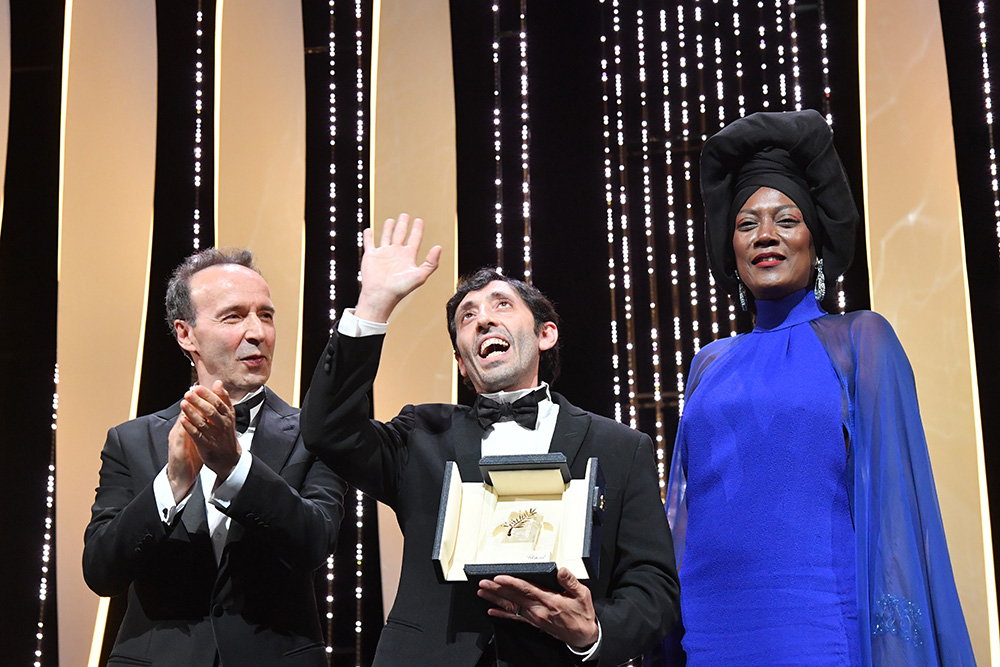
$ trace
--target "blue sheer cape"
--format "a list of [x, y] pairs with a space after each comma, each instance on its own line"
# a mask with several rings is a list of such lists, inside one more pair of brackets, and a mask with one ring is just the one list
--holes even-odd
[[[975, 666], [975, 660], [953, 577], [910, 365], [888, 321], [870, 310], [841, 315], [827, 315], [809, 322], [828, 354], [841, 384], [843, 424], [850, 442], [849, 468], [854, 474], [849, 492], [856, 539], [859, 635], [862, 639], [861, 658], [863, 667]], [[686, 528], [685, 478], [679, 448], [675, 446], [669, 477], [666, 510], [672, 531], [678, 565], [682, 568]], [[714, 342], [702, 350], [692, 362], [687, 389], [689, 397], [696, 390], [705, 370], [741, 340], [739, 336]], [[677, 439], [682, 441], [684, 424], [682, 418]]]

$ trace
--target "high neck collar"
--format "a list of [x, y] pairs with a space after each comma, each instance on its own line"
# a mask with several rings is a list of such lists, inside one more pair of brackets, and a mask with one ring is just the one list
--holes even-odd
[[813, 320], [826, 314], [815, 298], [813, 290], [809, 289], [801, 289], [777, 300], [756, 300], [757, 314], [754, 332], [771, 331], [785, 328]]

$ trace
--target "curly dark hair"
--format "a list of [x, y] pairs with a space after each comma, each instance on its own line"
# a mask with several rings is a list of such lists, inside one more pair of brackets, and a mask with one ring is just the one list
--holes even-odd
[[260, 274], [255, 262], [253, 254], [250, 250], [238, 248], [208, 248], [189, 256], [174, 270], [168, 283], [165, 301], [165, 321], [172, 335], [176, 338], [175, 321], [182, 320], [194, 325], [196, 314], [191, 300], [190, 287], [190, 278], [196, 273], [212, 266], [234, 264], [246, 267]]
[[[504, 275], [493, 267], [484, 267], [459, 279], [454, 295], [448, 301], [446, 307], [448, 329], [454, 352], [458, 353], [456, 341], [457, 331], [455, 316], [458, 306], [469, 293], [482, 289], [491, 282], [496, 281], [507, 283], [514, 288], [533, 314], [535, 323], [535, 334], [539, 333], [543, 324], [551, 321], [559, 328], [560, 319], [552, 302], [537, 288], [522, 281]], [[560, 367], [560, 340], [551, 348], [541, 352], [539, 360], [539, 379], [551, 385], [559, 375]]]

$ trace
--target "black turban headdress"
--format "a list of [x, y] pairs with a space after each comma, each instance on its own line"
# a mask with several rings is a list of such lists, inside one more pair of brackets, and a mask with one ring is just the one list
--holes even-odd
[[828, 294], [832, 294], [837, 278], [847, 270], [853, 257], [855, 236], [859, 216], [843, 166], [834, 148], [832, 131], [821, 114], [813, 110], [795, 112], [758, 112], [733, 122], [708, 139], [701, 153], [701, 189], [706, 215], [706, 240], [711, 268], [716, 281], [735, 299], [738, 290], [733, 242], [736, 214], [759, 187], [769, 187], [780, 191], [791, 199], [802, 211], [818, 256], [823, 259]]

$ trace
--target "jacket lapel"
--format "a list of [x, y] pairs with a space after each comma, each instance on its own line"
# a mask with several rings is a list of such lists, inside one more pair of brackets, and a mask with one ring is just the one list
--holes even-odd
[[560, 452], [564, 454], [572, 471], [574, 463], [589, 429], [591, 421], [590, 415], [569, 403], [564, 397], [557, 393], [553, 392], [553, 399], [560, 406], [553, 437], [549, 452]]
[[150, 422], [149, 429], [150, 444], [152, 451], [153, 467], [154, 474], [166, 465], [168, 457], [168, 443], [169, 433], [180, 411], [179, 401], [172, 406], [154, 414], [155, 419]]
[[280, 472], [291, 453], [297, 437], [297, 428], [296, 411], [289, 406], [269, 389], [265, 388], [266, 396], [261, 408], [260, 418], [255, 430], [251, 448], [252, 453], [275, 472]]
[[471, 409], [465, 406], [458, 406], [453, 415], [452, 427], [445, 442], [454, 447], [454, 453], [444, 458], [449, 459], [454, 458], [458, 465], [462, 482], [482, 482], [483, 478], [479, 466], [479, 461], [481, 457], [483, 430], [473, 415]]

